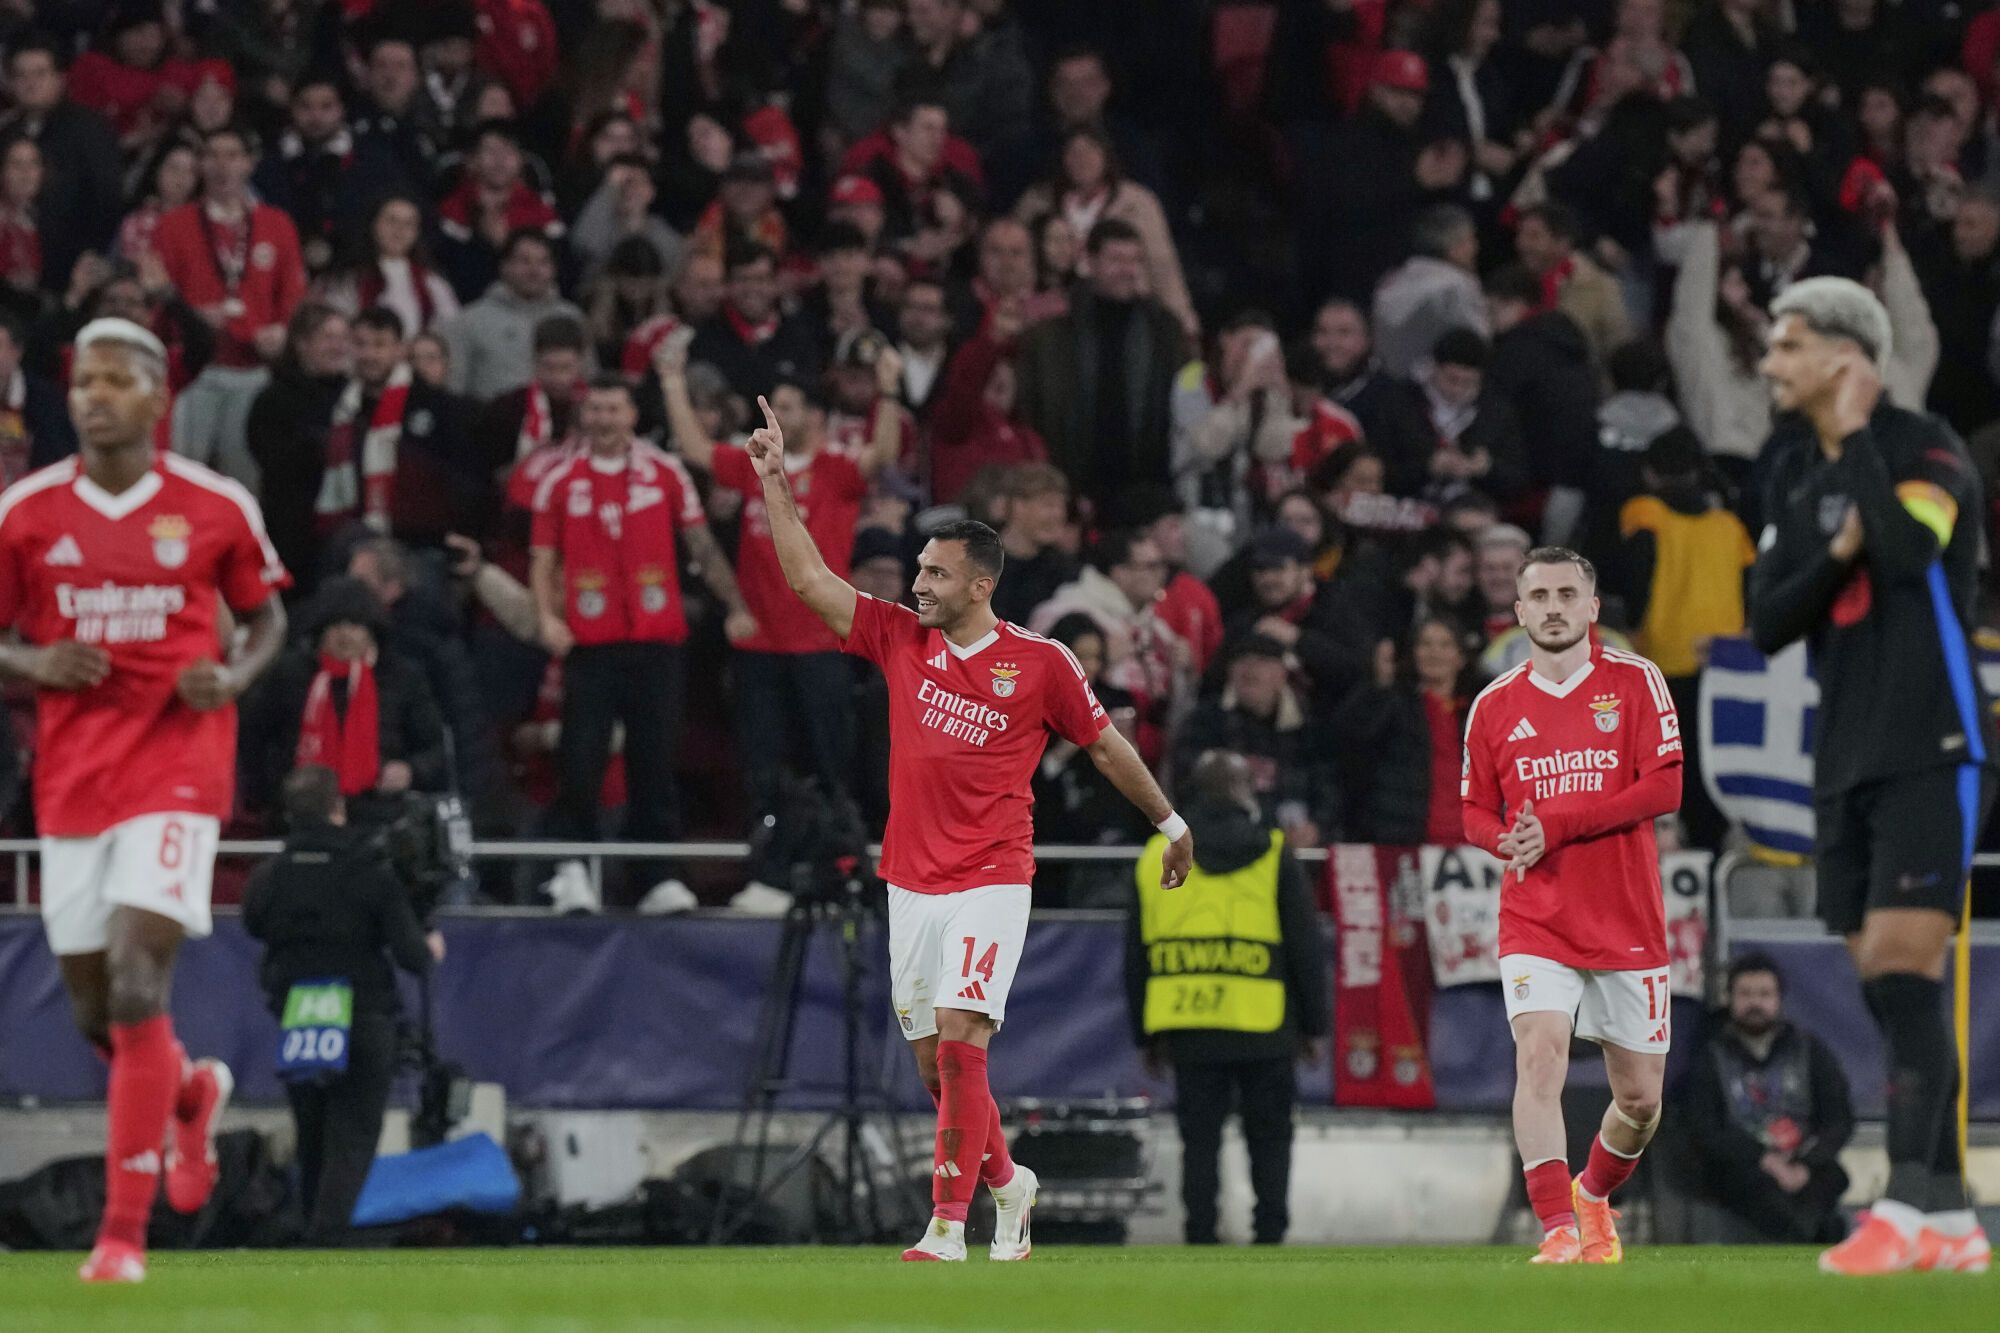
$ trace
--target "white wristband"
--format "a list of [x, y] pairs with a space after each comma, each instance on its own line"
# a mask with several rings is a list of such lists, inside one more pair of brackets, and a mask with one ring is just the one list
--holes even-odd
[[1170, 812], [1169, 816], [1156, 825], [1157, 830], [1171, 841], [1178, 842], [1188, 831], [1188, 824], [1177, 812]]

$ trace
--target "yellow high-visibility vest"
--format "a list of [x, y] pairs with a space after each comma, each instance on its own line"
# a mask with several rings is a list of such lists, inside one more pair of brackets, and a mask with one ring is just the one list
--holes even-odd
[[1184, 1029], [1218, 1029], [1257, 1033], [1275, 1032], [1285, 1020], [1286, 992], [1274, 953], [1281, 943], [1278, 897], [1283, 833], [1273, 830], [1267, 854], [1231, 873], [1211, 876], [1196, 866], [1179, 889], [1163, 890], [1159, 884], [1167, 839], [1159, 834], [1149, 841], [1136, 867], [1141, 932], [1149, 969], [1142, 1020], [1148, 1034]]

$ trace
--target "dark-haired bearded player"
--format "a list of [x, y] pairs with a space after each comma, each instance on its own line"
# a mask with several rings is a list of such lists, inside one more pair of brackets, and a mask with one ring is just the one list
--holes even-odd
[[891, 808], [879, 870], [888, 883], [892, 998], [924, 1083], [938, 1102], [931, 1223], [904, 1260], [964, 1260], [964, 1221], [975, 1184], [984, 1180], [996, 1200], [996, 1227], [989, 1258], [1018, 1261], [1031, 1252], [1028, 1219], [1038, 1185], [1032, 1170], [1012, 1164], [987, 1074], [987, 1051], [1020, 961], [1029, 916], [1033, 870], [1030, 780], [1052, 731], [1088, 751], [1100, 771], [1170, 839], [1160, 882], [1169, 890], [1183, 883], [1193, 860], [1193, 838], [1127, 740], [1110, 723], [1074, 657], [1061, 645], [996, 618], [989, 601], [1005, 560], [998, 535], [982, 522], [956, 522], [936, 530], [922, 552], [914, 585], [917, 611], [863, 595], [828, 569], [799, 516], [783, 463], [783, 436], [775, 415], [760, 396], [766, 424], [746, 445], [761, 481], [772, 535], [790, 588], [841, 638], [845, 651], [875, 661], [887, 679], [891, 703]]

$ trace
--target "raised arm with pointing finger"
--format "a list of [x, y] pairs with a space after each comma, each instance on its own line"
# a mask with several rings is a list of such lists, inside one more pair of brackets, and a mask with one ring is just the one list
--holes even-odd
[[772, 538], [790, 589], [843, 641], [850, 636], [858, 593], [850, 584], [832, 572], [815, 545], [794, 502], [784, 464], [784, 439], [778, 420], [767, 400], [761, 394], [757, 401], [766, 425], [750, 434], [745, 446], [762, 484]]

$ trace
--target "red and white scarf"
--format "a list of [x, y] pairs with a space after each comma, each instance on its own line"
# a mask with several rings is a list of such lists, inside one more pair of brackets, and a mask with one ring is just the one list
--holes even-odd
[[522, 423], [517, 439], [515, 458], [517, 462], [551, 441], [553, 432], [553, 415], [551, 401], [545, 389], [537, 382], [530, 382]]
[[391, 501], [404, 415], [412, 379], [408, 365], [397, 365], [383, 389], [357, 451], [355, 429], [365, 392], [359, 379], [350, 380], [336, 404], [327, 443], [326, 462], [316, 509], [322, 531], [336, 528], [359, 510], [363, 523], [383, 534], [390, 530]]
[[[431, 286], [431, 271], [412, 260], [408, 264], [410, 280], [419, 315], [418, 327], [405, 330], [406, 336], [412, 336], [430, 328], [437, 318], [436, 303]], [[361, 272], [357, 284], [357, 307], [362, 310], [381, 304], [388, 290], [387, 277], [379, 262]]]
[[[297, 766], [322, 765], [336, 772], [343, 796], [353, 796], [374, 789], [380, 774], [380, 722], [379, 703], [373, 662], [365, 659], [346, 662], [322, 654], [319, 670], [310, 686], [302, 718], [295, 758]], [[335, 677], [345, 677], [347, 687], [344, 715], [335, 705], [331, 688]]]

